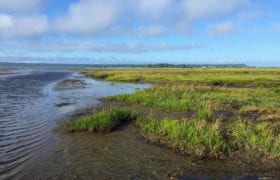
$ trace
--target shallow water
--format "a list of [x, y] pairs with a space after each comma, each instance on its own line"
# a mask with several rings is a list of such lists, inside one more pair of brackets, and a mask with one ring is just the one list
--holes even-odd
[[[53, 135], [52, 130], [55, 120], [65, 115], [80, 109], [91, 107], [99, 103], [98, 99], [109, 95], [113, 95], [123, 93], [131, 93], [138, 89], [142, 89], [148, 87], [148, 85], [122, 84], [115, 84], [108, 82], [96, 81], [82, 76], [75, 72], [63, 70], [26, 70], [22, 71], [17, 71], [15, 75], [0, 76], [0, 179], [12, 177], [20, 177], [30, 165], [53, 141]], [[63, 83], [59, 91], [54, 91], [54, 86], [65, 79], [73, 79], [82, 81], [86, 85], [73, 89], [63, 88]]]

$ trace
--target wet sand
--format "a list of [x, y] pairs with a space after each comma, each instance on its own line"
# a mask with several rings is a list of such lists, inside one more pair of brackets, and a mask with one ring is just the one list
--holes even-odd
[[102, 105], [95, 109], [89, 109], [77, 112], [71, 116], [65, 117], [57, 121], [57, 125], [54, 131], [56, 137], [53, 145], [49, 147], [36, 163], [30, 167], [30, 171], [25, 175], [23, 179], [169, 179], [181, 177], [182, 178], [266, 178], [273, 178], [280, 177], [280, 164], [278, 160], [268, 159], [263, 153], [248, 154], [244, 153], [238, 157], [223, 159], [206, 159], [190, 156], [180, 154], [174, 150], [165, 146], [150, 142], [143, 138], [137, 127], [132, 123], [124, 125], [120, 129], [110, 133], [99, 133], [91, 134], [86, 132], [68, 133], [65, 124], [67, 120], [74, 119], [91, 111], [94, 111], [113, 106], [124, 106], [134, 108], [143, 113], [149, 113], [160, 114], [165, 113], [158, 110], [151, 111], [151, 109], [135, 104], [128, 104], [121, 102], [113, 102], [103, 101]]

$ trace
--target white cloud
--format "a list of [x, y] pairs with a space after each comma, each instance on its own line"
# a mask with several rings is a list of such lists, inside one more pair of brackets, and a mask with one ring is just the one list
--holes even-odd
[[[102, 36], [109, 37], [113, 36], [118, 37], [128, 37], [132, 39], [123, 44], [105, 43], [87, 43], [83, 42], [75, 43], [69, 43], [54, 45], [50, 45], [50, 48], [44, 47], [40, 44], [28, 47], [29, 50], [34, 49], [42, 50], [42, 49], [67, 51], [82, 50], [87, 51], [110, 52], [143, 52], [167, 50], [185, 50], [199, 47], [196, 45], [171, 45], [160, 43], [139, 43], [138, 39], [162, 36], [168, 33], [176, 34], [190, 34], [193, 26], [198, 22], [206, 18], [218, 19], [226, 14], [232, 13], [236, 16], [239, 12], [251, 2], [251, 0], [229, 0], [225, 1], [219, 0], [137, 0], [130, 1], [122, 0], [80, 0], [70, 5], [64, 14], [50, 22], [46, 15], [40, 14], [39, 8], [44, 0], [0, 0], [0, 10], [3, 9], [18, 12], [6, 12], [0, 13], [0, 39], [11, 38], [31, 38], [35, 36], [46, 35], [56, 35], [60, 33], [65, 33], [69, 39], [73, 34], [78, 40], [81, 35], [85, 35], [92, 39]], [[215, 37], [220, 37], [232, 34], [237, 31], [237, 27], [231, 23], [227, 22], [208, 27], [208, 35]]]
[[[52, 47], [50, 48], [53, 49], [61, 51], [82, 51], [103, 52], [108, 52], [127, 53], [140, 53], [157, 51], [172, 50], [188, 50], [192, 49], [201, 48], [201, 44], [187, 44], [173, 45], [165, 43], [156, 43], [158, 42], [150, 43], [142, 43], [135, 41], [136, 42], [119, 43], [101, 42], [103, 43], [82, 42], [65, 42], [61, 44], [55, 44], [56, 48]], [[49, 47], [45, 47], [48, 48], [44, 50], [48, 50]]]
[[36, 36], [41, 35], [48, 32], [48, 19], [46, 15], [40, 14], [40, 10], [45, 0], [0, 0], [0, 39], [9, 39], [24, 38], [28, 38]]
[[30, 15], [22, 16], [14, 15], [0, 14], [0, 38], [20, 38], [31, 37], [39, 35], [41, 35], [47, 32], [48, 28], [48, 20], [46, 16], [40, 15]]
[[280, 22], [273, 22], [275, 23], [271, 23], [269, 24], [267, 29], [270, 31], [279, 32], [280, 32]]
[[1, 29], [5, 29], [10, 27], [13, 26], [13, 21], [11, 16], [9, 15], [4, 14], [0, 14], [0, 31], [1, 33]]
[[25, 12], [34, 10], [38, 10], [41, 6], [44, 0], [0, 0], [0, 11], [17, 12]]
[[159, 42], [155, 42], [143, 43], [137, 41], [133, 41], [121, 43], [103, 42], [95, 42], [83, 40], [83, 41], [55, 40], [46, 44], [35, 41], [29, 43], [21, 44], [12, 44], [6, 45], [1, 47], [0, 43], [0, 50], [4, 51], [15, 52], [20, 49], [26, 52], [30, 52], [34, 51], [39, 53], [40, 52], [56, 53], [63, 52], [94, 52], [105, 53], [109, 52], [118, 53], [139, 53], [159, 51], [172, 50], [185, 50], [185, 51], [193, 49], [201, 48], [203, 45], [195, 43], [189, 44], [171, 44]]
[[247, 29], [247, 33], [251, 33], [249, 34], [255, 33], [253, 34], [260, 33], [264, 33], [262, 32], [269, 33], [279, 33], [280, 31], [280, 22], [274, 21], [276, 22], [270, 22], [265, 24], [250, 26], [251, 27]]
[[197, 20], [204, 18], [208, 18], [219, 15], [233, 12], [235, 10], [243, 7], [249, 4], [250, 0], [203, 0], [197, 1], [199, 0], [184, 0], [186, 1], [181, 1], [183, 2], [183, 6], [185, 13], [185, 18], [192, 21]]
[[66, 16], [60, 18], [55, 21], [54, 25], [56, 30], [62, 31], [67, 33], [88, 34], [94, 34], [99, 32], [108, 27], [114, 23], [118, 15], [120, 8], [118, 3], [114, 0], [82, 0], [79, 2], [71, 5]]
[[208, 30], [208, 35], [212, 37], [224, 37], [232, 34], [237, 32], [238, 31], [238, 27], [234, 24], [231, 22], [225, 22], [221, 23], [209, 26], [207, 30]]
[[173, 0], [138, 0], [137, 3], [133, 4], [134, 6], [139, 7], [139, 14], [142, 16], [147, 17], [151, 19], [155, 19], [162, 18], [163, 14], [167, 13], [170, 9], [171, 11], [172, 1]]
[[163, 35], [166, 33], [167, 33], [167, 29], [163, 26], [159, 25], [154, 25], [156, 26], [144, 26], [137, 29], [136, 34], [138, 37], [142, 38], [151, 37], [155, 37]]
[[260, 10], [255, 10], [253, 11], [245, 11], [238, 14], [237, 17], [242, 20], [247, 20], [255, 18], [264, 16], [265, 14], [266, 13]]
[[[108, 35], [112, 34], [116, 35], [137, 35], [140, 37], [146, 37], [163, 35], [166, 30], [184, 34], [190, 34], [193, 24], [205, 18], [217, 17], [218, 19], [221, 15], [236, 12], [250, 4], [251, 0], [229, 0], [225, 1], [221, 0], [179, 0], [175, 1], [169, 0], [139, 0], [135, 1], [115, 0], [80, 0], [70, 6], [66, 15], [57, 19], [54, 24], [54, 29], [61, 32], [86, 35], [98, 35], [101, 33]], [[154, 25], [158, 23], [161, 27]], [[137, 33], [133, 33], [136, 31], [140, 31]]]
[[135, 38], [141, 38], [162, 36], [169, 32], [189, 35], [194, 24], [205, 18], [213, 17], [218, 18], [222, 15], [233, 12], [238, 13], [241, 8], [246, 7], [251, 0], [229, 0], [225, 1], [221, 0], [175, 0], [136, 0], [132, 1], [118, 0], [80, 0], [68, 6], [67, 12], [49, 23], [47, 17], [39, 13], [39, 6], [46, 0], [0, 0], [0, 9], [19, 11], [21, 13], [13, 13], [5, 12], [1, 15], [0, 32], [0, 37], [4, 38], [23, 37], [29, 37], [33, 35], [40, 35], [40, 33], [64, 33], [68, 35], [85, 35], [93, 37], [99, 36], [100, 34], [108, 36], [132, 36]]
[[[99, 52], [108, 52], [129, 53], [137, 53], [152, 52], [156, 51], [177, 50], [189, 50], [198, 48], [202, 48], [200, 44], [185, 44], [175, 45], [164, 43], [147, 43], [133, 42], [129, 42], [127, 43], [107, 43], [87, 44], [79, 44], [81, 43], [76, 44], [72, 44], [72, 47], [70, 46], [67, 47], [69, 48], [64, 50], [72, 51], [76, 50], [80, 48], [80, 50], [90, 51]], [[65, 46], [60, 46], [65, 49]]]

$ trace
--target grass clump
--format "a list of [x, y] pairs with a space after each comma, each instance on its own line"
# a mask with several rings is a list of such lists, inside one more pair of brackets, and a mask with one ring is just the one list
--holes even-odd
[[254, 124], [250, 122], [243, 121], [240, 119], [231, 124], [229, 128], [232, 137], [231, 140], [231, 144], [237, 149], [243, 149], [250, 150], [257, 149], [268, 153], [278, 157], [280, 156], [280, 143], [279, 139], [280, 135], [278, 131], [278, 133], [273, 132], [273, 131], [268, 123], [262, 123]]
[[193, 103], [191, 100], [192, 97], [190, 96], [184, 98], [180, 98], [183, 94], [176, 93], [169, 89], [169, 88], [162, 86], [157, 86], [148, 89], [144, 91], [138, 91], [133, 94], [129, 95], [127, 94], [123, 94], [115, 96], [108, 97], [105, 99], [109, 100], [128, 101], [126, 102], [140, 103], [146, 106], [153, 107], [157, 107], [162, 110], [172, 111], [173, 110], [182, 110], [180, 111], [191, 109]]
[[205, 121], [192, 119], [193, 120], [186, 120], [180, 121], [167, 118], [161, 121], [156, 120], [148, 117], [143, 117], [138, 119], [136, 123], [144, 133], [151, 137], [155, 138], [161, 141], [171, 145], [173, 147], [178, 148], [181, 152], [186, 153], [194, 153], [199, 156], [218, 156], [222, 154], [227, 154], [229, 150], [229, 147], [222, 134], [218, 128], [216, 128], [215, 124], [209, 123]]
[[245, 106], [239, 109], [240, 114], [241, 113], [265, 113], [269, 112], [269, 109], [261, 108], [259, 108], [255, 106]]
[[67, 125], [69, 131], [72, 132], [79, 131], [100, 132], [107, 132], [111, 131], [121, 124], [121, 123], [130, 121], [135, 120], [137, 116], [136, 112], [133, 111], [128, 109], [122, 108], [111, 108], [111, 109], [98, 112], [94, 114], [84, 116], [78, 119], [77, 121], [73, 122], [68, 122]]
[[275, 157], [280, 157], [280, 136], [279, 132], [274, 132], [268, 123], [262, 123], [256, 124], [240, 119], [235, 121], [223, 130], [220, 126], [218, 121], [214, 121], [210, 122], [205, 120], [194, 118], [190, 120], [182, 120], [180, 121], [167, 118], [159, 121], [149, 117], [142, 117], [137, 120], [136, 123], [148, 139], [155, 140], [169, 145], [180, 150], [182, 153], [195, 154], [199, 156], [208, 156], [212, 157], [229, 156], [236, 152], [244, 151], [248, 151], [250, 152], [257, 149]]
[[279, 113], [271, 114], [267, 114], [263, 115], [257, 119], [259, 120], [257, 121], [280, 121], [280, 113], [278, 112]]
[[211, 104], [209, 102], [205, 102], [205, 103], [201, 105], [203, 106], [199, 108], [197, 112], [197, 117], [198, 119], [202, 119], [208, 121], [212, 121], [214, 116], [213, 117], [213, 113], [211, 109]]

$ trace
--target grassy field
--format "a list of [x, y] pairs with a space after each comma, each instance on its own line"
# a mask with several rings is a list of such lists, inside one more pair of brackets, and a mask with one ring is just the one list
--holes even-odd
[[211, 68], [193, 68], [187, 69], [171, 68], [147, 69], [149, 68], [121, 69], [116, 68], [114, 69], [100, 69], [91, 73], [87, 74], [92, 77], [104, 79], [112, 81], [137, 81], [159, 83], [171, 83], [198, 84], [218, 86], [228, 86], [243, 87], [245, 86], [254, 87], [279, 86], [280, 84], [279, 69], [242, 68], [238, 69], [239, 68]]
[[153, 83], [152, 87], [143, 91], [138, 91], [130, 95], [125, 94], [106, 98], [109, 100], [115, 100], [141, 104], [151, 108], [156, 108], [166, 112], [173, 113], [177, 111], [186, 112], [194, 112], [182, 119], [157, 119], [156, 117], [144, 116], [139, 117], [136, 123], [140, 128], [145, 136], [150, 139], [154, 139], [178, 149], [182, 152], [200, 155], [221, 156], [233, 155], [242, 151], [252, 151], [256, 150], [261, 151], [270, 156], [276, 157], [280, 157], [280, 69], [242, 68], [223, 68], [219, 69], [215, 68], [179, 69], [151, 69], [140, 68], [136, 69], [98, 69], [86, 74], [91, 77], [113, 81], [138, 82], [148, 82]]

